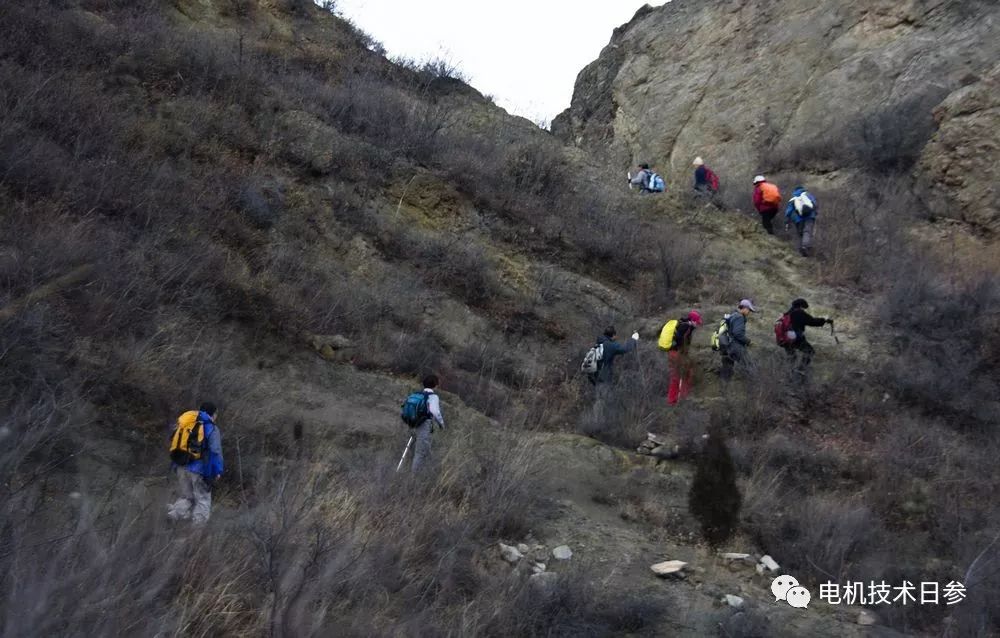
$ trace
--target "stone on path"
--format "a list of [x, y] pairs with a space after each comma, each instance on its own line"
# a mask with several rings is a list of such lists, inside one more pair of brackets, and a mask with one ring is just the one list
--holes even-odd
[[737, 609], [742, 608], [744, 604], [744, 600], [742, 597], [730, 594], [726, 594], [722, 600], [731, 607]]
[[687, 566], [687, 562], [676, 560], [671, 560], [658, 563], [651, 565], [650, 569], [659, 576], [675, 575], [679, 573]]
[[504, 560], [512, 564], [516, 564], [522, 557], [522, 555], [517, 548], [503, 543], [499, 543], [499, 547], [501, 556]]
[[759, 562], [770, 571], [777, 571], [780, 567], [772, 557], [768, 555], [763, 555]]
[[553, 549], [552, 552], [553, 557], [558, 560], [569, 560], [573, 555], [572, 551], [569, 547], [565, 545], [561, 545]]

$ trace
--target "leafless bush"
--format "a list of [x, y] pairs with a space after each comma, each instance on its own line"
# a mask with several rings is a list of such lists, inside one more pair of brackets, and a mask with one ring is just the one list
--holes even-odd
[[[577, 426], [580, 432], [606, 443], [626, 448], [633, 448], [646, 437], [647, 432], [657, 430], [667, 410], [665, 388], [667, 378], [665, 357], [657, 352], [647, 351], [620, 355], [615, 362], [615, 378], [612, 384], [584, 388], [581, 404], [586, 406], [579, 415]], [[583, 355], [582, 351], [573, 361], [582, 361]]]

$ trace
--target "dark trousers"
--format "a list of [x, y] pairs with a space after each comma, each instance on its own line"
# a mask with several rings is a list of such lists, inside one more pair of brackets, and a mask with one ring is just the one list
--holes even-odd
[[768, 234], [772, 235], [774, 234], [773, 221], [778, 212], [777, 208], [772, 210], [761, 211], [760, 214], [763, 227]]
[[804, 338], [803, 338], [790, 345], [785, 347], [786, 352], [790, 360], [794, 362], [797, 370], [803, 370], [810, 365], [812, 359], [815, 353], [813, 346]]

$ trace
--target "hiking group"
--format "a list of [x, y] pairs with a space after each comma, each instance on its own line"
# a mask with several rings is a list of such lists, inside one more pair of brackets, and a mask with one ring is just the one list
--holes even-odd
[[[678, 318], [668, 320], [661, 329], [657, 343], [659, 348], [667, 353], [668, 374], [667, 395], [668, 405], [675, 406], [689, 395], [694, 379], [695, 368], [691, 355], [694, 332], [703, 324], [702, 315], [695, 309]], [[751, 299], [742, 299], [734, 310], [722, 317], [711, 336], [711, 348], [720, 354], [719, 377], [724, 382], [730, 381], [737, 370], [752, 367], [748, 351], [751, 345], [747, 328], [751, 314], [758, 311]], [[796, 374], [804, 375], [816, 352], [806, 338], [806, 327], [830, 325], [832, 334], [833, 319], [812, 316], [806, 310], [809, 306], [805, 299], [798, 298], [792, 302], [790, 308], [774, 322], [775, 343], [785, 350]], [[635, 350], [638, 346], [639, 334], [635, 333], [624, 344], [617, 342], [615, 327], [608, 327], [587, 352], [580, 369], [598, 389], [597, 398], [602, 398], [601, 387], [607, 387], [613, 380], [614, 358]]]
[[[213, 487], [223, 473], [221, 433], [217, 425], [218, 410], [212, 402], [204, 402], [198, 409], [185, 412], [176, 420], [170, 440], [171, 470], [175, 473], [178, 496], [168, 507], [168, 517], [173, 521], [188, 520], [199, 526], [207, 523], [211, 513]], [[411, 472], [417, 472], [428, 465], [431, 455], [432, 433], [445, 426], [438, 394], [439, 379], [433, 374], [424, 377], [422, 390], [410, 394], [402, 405], [401, 418], [409, 429], [409, 438], [396, 470], [401, 471], [409, 454]], [[688, 396], [694, 379], [695, 368], [691, 357], [692, 337], [703, 321], [699, 311], [691, 310], [682, 317], [667, 321], [660, 331], [658, 347], [667, 353], [668, 374], [667, 401], [672, 407]], [[742, 299], [733, 312], [723, 315], [711, 337], [712, 348], [721, 355], [720, 378], [727, 383], [738, 368], [750, 367], [748, 349], [752, 343], [746, 332], [750, 314], [758, 312], [751, 299]], [[774, 324], [776, 343], [786, 351], [796, 373], [804, 375], [815, 353], [805, 334], [806, 328], [830, 324], [832, 333], [833, 319], [810, 316], [806, 299], [798, 298]], [[636, 331], [624, 343], [618, 342], [615, 326], [608, 326], [586, 353], [581, 369], [595, 389], [597, 398], [605, 396], [612, 382], [615, 358], [637, 350], [639, 335]], [[785, 207], [786, 227], [794, 222], [799, 235], [799, 251], [804, 257], [809, 255], [817, 212], [816, 198], [801, 186], [797, 186]], [[780, 189], [761, 175], [754, 177], [752, 199], [766, 233], [774, 235], [773, 221], [780, 211], [782, 200]], [[695, 167], [693, 189], [696, 195], [711, 196], [719, 191], [719, 177], [698, 157], [691, 163]], [[664, 179], [647, 164], [641, 164], [635, 176], [629, 175], [629, 186], [646, 193], [665, 192]]]
[[[792, 196], [785, 204], [785, 231], [794, 224], [799, 238], [798, 251], [804, 257], [810, 257], [816, 219], [818, 214], [818, 205], [815, 196], [806, 190], [804, 186], [798, 185], [793, 189]], [[756, 175], [753, 180], [752, 202], [754, 207], [760, 215], [763, 228], [769, 235], [775, 235], [774, 220], [781, 210], [783, 198], [779, 187], [762, 175]], [[711, 197], [719, 192], [720, 185], [719, 176], [705, 164], [703, 158], [699, 156], [693, 160], [694, 171], [693, 192], [698, 197]], [[629, 188], [636, 188], [643, 193], [663, 193], [666, 189], [664, 178], [646, 163], [639, 164], [636, 175], [628, 174]]]

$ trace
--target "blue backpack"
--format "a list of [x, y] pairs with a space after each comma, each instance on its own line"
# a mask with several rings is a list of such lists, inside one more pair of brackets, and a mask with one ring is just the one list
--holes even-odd
[[402, 405], [401, 414], [401, 418], [409, 427], [417, 427], [427, 420], [431, 418], [429, 410], [428, 398], [432, 393], [423, 391], [411, 393]]
[[665, 192], [665, 182], [661, 175], [657, 173], [653, 173], [649, 181], [649, 190], [652, 192]]

